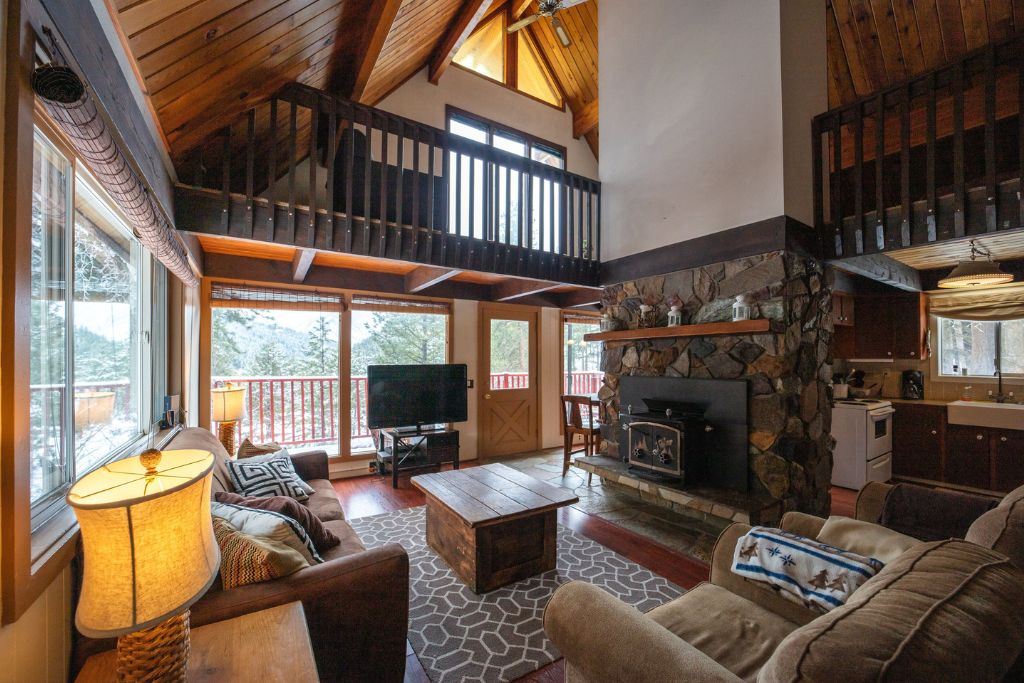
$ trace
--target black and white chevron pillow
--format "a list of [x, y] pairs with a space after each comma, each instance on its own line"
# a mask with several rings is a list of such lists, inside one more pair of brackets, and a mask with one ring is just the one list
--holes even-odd
[[262, 497], [271, 496], [287, 496], [303, 502], [315, 491], [298, 476], [288, 455], [275, 455], [266, 459], [260, 458], [250, 458], [239, 461], [226, 461], [236, 492], [241, 495]]

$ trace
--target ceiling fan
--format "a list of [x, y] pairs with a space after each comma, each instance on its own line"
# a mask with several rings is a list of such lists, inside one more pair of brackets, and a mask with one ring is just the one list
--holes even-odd
[[572, 42], [565, 26], [557, 16], [559, 11], [581, 4], [588, 0], [540, 0], [537, 13], [524, 18], [516, 22], [507, 28], [507, 32], [511, 34], [524, 28], [544, 17], [549, 18], [552, 28], [563, 46], [567, 48], [571, 46]]

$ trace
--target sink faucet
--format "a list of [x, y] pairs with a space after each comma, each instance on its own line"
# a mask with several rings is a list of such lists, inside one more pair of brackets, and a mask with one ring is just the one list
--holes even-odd
[[993, 398], [994, 401], [1001, 404], [1007, 402], [1007, 397], [1003, 391], [1003, 382], [1001, 366], [1001, 359], [1002, 355], [1001, 350], [1001, 325], [998, 325], [995, 337], [995, 364], [997, 380], [997, 391]]

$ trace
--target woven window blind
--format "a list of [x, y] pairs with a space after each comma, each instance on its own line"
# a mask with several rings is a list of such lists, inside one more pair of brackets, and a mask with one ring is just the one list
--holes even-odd
[[983, 321], [999, 321], [1024, 319], [1024, 283], [1014, 283], [977, 290], [928, 293], [928, 307], [931, 314], [939, 317], [964, 320]]
[[352, 309], [359, 310], [404, 313], [412, 313], [446, 315], [450, 314], [452, 308], [448, 302], [444, 302], [398, 299], [368, 295], [355, 295], [352, 300]]
[[563, 313], [563, 323], [568, 324], [599, 325], [600, 323], [600, 317], [595, 315], [593, 316], [576, 313]]
[[344, 310], [345, 301], [342, 295], [309, 290], [294, 290], [261, 286], [244, 283], [213, 283], [211, 288], [210, 303], [211, 307], [230, 308], [253, 308], [286, 310], [329, 311], [339, 312]]

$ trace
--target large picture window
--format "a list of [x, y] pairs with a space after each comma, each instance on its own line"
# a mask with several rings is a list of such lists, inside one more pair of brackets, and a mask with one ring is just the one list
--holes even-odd
[[1005, 376], [1024, 375], [1024, 319], [1005, 321], [975, 321], [938, 318], [939, 344], [939, 374], [945, 376], [991, 377], [999, 371]]
[[37, 129], [34, 142], [33, 185], [30, 371], [31, 393], [30, 413], [31, 497], [35, 516], [43, 517], [50, 503], [61, 502], [64, 491], [74, 480], [99, 465], [120, 455], [146, 432], [152, 410], [150, 330], [153, 268], [150, 258], [100, 187], [72, 157]]

